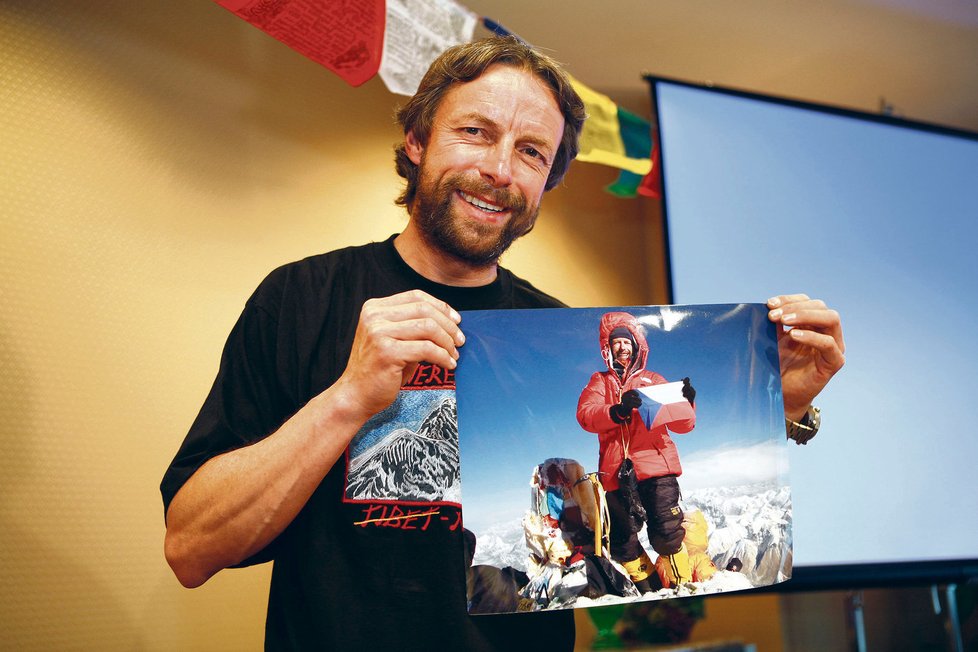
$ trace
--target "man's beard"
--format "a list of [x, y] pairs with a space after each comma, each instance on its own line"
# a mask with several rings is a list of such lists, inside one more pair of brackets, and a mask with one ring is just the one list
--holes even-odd
[[621, 377], [629, 370], [632, 360], [630, 355], [624, 358], [616, 356], [613, 359], [612, 365], [617, 374]]
[[[417, 225], [422, 236], [433, 246], [459, 260], [480, 267], [494, 264], [515, 240], [529, 232], [535, 223], [540, 206], [529, 207], [525, 198], [520, 194], [507, 190], [497, 189], [488, 184], [468, 180], [463, 173], [457, 173], [445, 178], [439, 183], [425, 178], [422, 161], [412, 217]], [[453, 214], [452, 204], [457, 190], [487, 200], [510, 211], [509, 220], [501, 227], [464, 218]]]

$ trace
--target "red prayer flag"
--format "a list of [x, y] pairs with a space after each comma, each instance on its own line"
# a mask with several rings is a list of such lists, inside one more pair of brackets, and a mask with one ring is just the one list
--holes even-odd
[[652, 168], [649, 174], [645, 176], [638, 188], [637, 192], [642, 195], [658, 199], [662, 199], [662, 194], [660, 170], [660, 153], [657, 141], [651, 152]]
[[312, 0], [216, 0], [218, 4], [310, 59], [328, 68], [353, 86], [359, 86], [374, 76], [379, 69], [383, 47], [386, 16], [385, 0], [344, 0], [340, 1]]

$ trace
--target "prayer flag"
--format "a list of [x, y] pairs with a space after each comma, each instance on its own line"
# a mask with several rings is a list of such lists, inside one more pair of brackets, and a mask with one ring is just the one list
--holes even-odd
[[[576, 160], [603, 164], [623, 169], [640, 176], [647, 175], [651, 168], [649, 153], [651, 146], [648, 123], [637, 116], [619, 108], [615, 102], [608, 97], [593, 90], [571, 77], [571, 83], [585, 103], [588, 116], [584, 124], [579, 143], [580, 149]], [[636, 155], [630, 154], [629, 150], [634, 152], [642, 149], [642, 138], [648, 143], [643, 153]]]
[[[618, 106], [618, 118], [626, 155], [632, 158], [648, 160], [650, 151], [654, 147], [651, 132], [651, 125], [642, 118]], [[626, 170], [622, 170], [617, 180], [605, 188], [607, 192], [621, 197], [632, 198], [637, 196], [640, 185], [643, 180], [643, 175]], [[649, 174], [657, 173], [654, 163]]]
[[605, 191], [616, 196], [624, 198], [633, 198], [637, 196], [640, 185], [643, 181], [644, 177], [625, 170], [621, 170], [616, 180], [611, 184], [605, 187]]
[[642, 181], [638, 188], [638, 193], [642, 195], [658, 199], [662, 199], [662, 191], [660, 169], [660, 150], [657, 143], [653, 146], [652, 157], [652, 170]]
[[652, 170], [644, 177], [622, 170], [615, 181], [604, 189], [611, 194], [625, 198], [633, 198], [640, 195], [658, 199], [662, 199], [660, 171], [659, 173], [660, 157], [658, 145], [654, 143], [651, 156]]
[[218, 4], [310, 59], [328, 68], [353, 86], [359, 86], [374, 76], [379, 69], [384, 41], [385, 17], [385, 0], [347, 0], [339, 3], [310, 0], [216, 0]]
[[391, 92], [409, 96], [416, 92], [423, 76], [431, 64], [442, 52], [455, 45], [471, 41], [479, 16], [452, 0], [387, 0], [383, 55], [380, 66], [380, 76]]

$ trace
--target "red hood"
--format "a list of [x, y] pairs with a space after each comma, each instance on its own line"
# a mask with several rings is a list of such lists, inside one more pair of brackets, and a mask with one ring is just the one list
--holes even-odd
[[608, 337], [613, 330], [620, 327], [624, 327], [628, 329], [637, 344], [637, 351], [632, 365], [627, 371], [626, 377], [645, 369], [649, 350], [643, 327], [633, 315], [625, 312], [609, 312], [602, 317], [599, 329], [599, 343], [602, 356], [610, 370], [613, 371], [612, 358]]

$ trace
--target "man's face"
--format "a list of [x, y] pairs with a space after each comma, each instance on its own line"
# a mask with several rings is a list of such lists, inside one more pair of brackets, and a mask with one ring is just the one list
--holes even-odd
[[616, 338], [611, 340], [611, 350], [614, 358], [622, 367], [627, 367], [633, 355], [633, 349], [631, 340], [627, 338]]
[[510, 66], [495, 64], [476, 80], [455, 86], [445, 93], [436, 112], [427, 144], [423, 145], [410, 132], [406, 139], [406, 152], [419, 167], [419, 183], [411, 214], [424, 238], [432, 245], [461, 260], [477, 265], [493, 264], [512, 242], [529, 231], [534, 224], [553, 160], [562, 138], [564, 121], [551, 89], [531, 74]]

